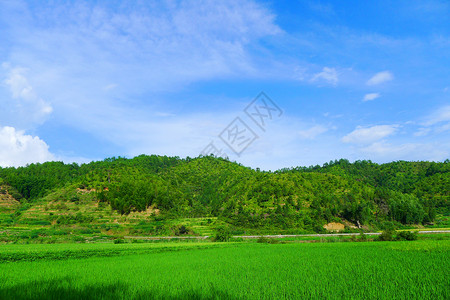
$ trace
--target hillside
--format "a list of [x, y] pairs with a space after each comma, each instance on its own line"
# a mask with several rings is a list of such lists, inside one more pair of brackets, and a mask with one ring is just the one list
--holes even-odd
[[26, 228], [55, 229], [68, 228], [103, 233], [120, 232], [130, 234], [202, 234], [210, 232], [214, 226], [229, 224], [237, 232], [322, 232], [324, 224], [335, 222], [343, 223], [347, 228], [362, 227], [368, 229], [380, 229], [411, 225], [432, 225], [438, 215], [448, 215], [450, 194], [450, 162], [408, 162], [402, 161], [379, 165], [368, 161], [358, 161], [353, 163], [343, 160], [327, 163], [322, 166], [300, 167], [270, 172], [259, 171], [219, 158], [212, 157], [186, 158], [141, 155], [132, 159], [114, 158], [82, 165], [51, 162], [16, 168], [0, 168], [0, 226], [7, 228]]

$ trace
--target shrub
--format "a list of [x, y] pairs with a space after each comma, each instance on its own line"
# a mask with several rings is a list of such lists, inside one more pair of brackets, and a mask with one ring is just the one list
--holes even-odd
[[190, 230], [184, 225], [182, 225], [178, 227], [175, 230], [175, 235], [177, 236], [189, 234]]
[[72, 202], [78, 203], [80, 199], [79, 199], [78, 195], [73, 195], [70, 199], [71, 203]]
[[319, 224], [315, 224], [313, 227], [314, 232], [318, 233], [319, 234], [323, 233], [327, 233], [327, 230], [322, 226]]
[[385, 221], [380, 224], [380, 229], [383, 230], [388, 230], [392, 231], [395, 230], [396, 227], [394, 223], [390, 221]]
[[73, 236], [72, 239], [75, 243], [76, 242], [85, 243], [86, 241], [84, 237], [78, 236]]
[[261, 236], [257, 239], [257, 243], [268, 243], [269, 241], [269, 239], [267, 237]]
[[23, 197], [20, 193], [16, 192], [13, 192], [11, 195], [12, 197], [18, 201], [22, 199]]
[[400, 233], [399, 231], [396, 237], [396, 240], [405, 240], [410, 241], [417, 240], [418, 237], [416, 232], [408, 231], [401, 231]]
[[213, 238], [213, 241], [218, 242], [225, 242], [229, 241], [232, 236], [232, 234], [229, 228], [224, 226], [223, 226], [216, 228], [216, 232]]
[[380, 236], [379, 234], [378, 241], [391, 241], [393, 240], [392, 231], [388, 230], [384, 230]]
[[367, 235], [365, 235], [362, 231], [359, 236], [359, 239], [358, 240], [362, 242], [366, 242], [367, 240]]

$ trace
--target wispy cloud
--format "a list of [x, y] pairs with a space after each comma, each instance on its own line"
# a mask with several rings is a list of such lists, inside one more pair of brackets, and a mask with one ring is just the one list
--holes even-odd
[[[12, 63], [16, 63], [14, 58], [20, 58], [20, 63], [31, 69], [38, 66], [66, 76], [76, 75], [71, 81], [76, 84], [82, 75], [89, 81], [105, 87], [111, 86], [111, 82], [123, 89], [143, 87], [150, 91], [172, 90], [194, 81], [223, 77], [240, 74], [248, 76], [257, 75], [257, 69], [248, 53], [248, 46], [254, 46], [258, 39], [280, 33], [281, 29], [274, 23], [274, 15], [262, 6], [250, 1], [232, 1], [219, 4], [214, 1], [204, 1], [200, 5], [194, 2], [187, 2], [171, 3], [156, 2], [110, 7], [78, 2], [55, 5], [43, 5], [25, 13], [21, 13], [26, 7], [10, 11], [9, 22], [15, 36]], [[30, 22], [34, 26], [22, 30], [23, 21]], [[40, 14], [45, 15], [45, 20], [40, 18]]]
[[26, 76], [27, 69], [19, 67], [12, 68], [8, 64], [3, 63], [3, 69], [7, 72], [3, 82], [10, 92], [10, 97], [2, 100], [8, 104], [4, 109], [2, 113], [12, 115], [16, 121], [13, 123], [25, 128], [44, 122], [48, 115], [52, 113], [53, 109], [51, 104], [39, 97], [29, 82]]
[[386, 162], [394, 160], [427, 160], [438, 161], [447, 158], [450, 153], [447, 148], [443, 148], [434, 143], [406, 143], [394, 144], [383, 141], [379, 141], [367, 146], [360, 148], [359, 151], [363, 157], [370, 158], [380, 161]]
[[359, 126], [353, 131], [342, 138], [343, 143], [367, 144], [369, 144], [384, 138], [393, 134], [396, 132], [399, 126], [397, 125], [378, 125], [370, 127], [363, 127]]
[[429, 126], [444, 122], [450, 122], [450, 105], [448, 105], [440, 108], [427, 117], [425, 123], [424, 121], [424, 125]]
[[[9, 117], [2, 117], [0, 125], [28, 129], [45, 121], [53, 110], [52, 120], [67, 127], [87, 132], [97, 138], [124, 146], [128, 154], [148, 153], [198, 155], [197, 147], [203, 147], [204, 140], [199, 137], [207, 131], [202, 126], [202, 113], [191, 113], [188, 105], [181, 111], [183, 100], [170, 101], [170, 94], [184, 90], [190, 83], [228, 78], [258, 78], [267, 73], [260, 69], [271, 69], [271, 63], [266, 58], [263, 64], [259, 64], [255, 49], [263, 49], [260, 40], [283, 32], [275, 23], [275, 15], [264, 6], [252, 1], [230, 1], [219, 3], [212, 1], [193, 2], [182, 1], [178, 2], [146, 2], [112, 6], [83, 2], [72, 2], [34, 6], [22, 2], [1, 6], [0, 19], [8, 24], [9, 36], [13, 39], [3, 41], [8, 54], [4, 69], [7, 75], [3, 81], [5, 89], [0, 91], [0, 107]], [[211, 120], [222, 119], [214, 115]], [[51, 103], [42, 99], [51, 99]]]
[[390, 71], [383, 71], [378, 73], [377, 73], [372, 77], [368, 80], [366, 84], [370, 86], [377, 85], [378, 85], [385, 82], [393, 80], [394, 76], [393, 75]]
[[423, 119], [425, 120], [419, 124], [423, 126], [417, 130], [414, 134], [417, 137], [430, 135], [431, 134], [442, 134], [446, 132], [450, 132], [450, 104], [445, 106], [441, 107], [430, 114]]
[[364, 102], [369, 101], [375, 100], [376, 99], [380, 97], [380, 94], [378, 93], [369, 93], [364, 95], [363, 100]]
[[[446, 101], [448, 64], [447, 56], [449, 43], [444, 31], [424, 22], [416, 25], [415, 11], [407, 18], [403, 18], [407, 4], [385, 5], [383, 12], [399, 13], [399, 20], [387, 20], [386, 32], [362, 29], [357, 21], [344, 24], [335, 21], [349, 17], [355, 5], [344, 5], [335, 11], [331, 5], [292, 5], [293, 12], [300, 18], [289, 18], [284, 7], [250, 0], [212, 1], [138, 1], [121, 3], [106, 1], [85, 1], [43, 2], [36, 5], [29, 1], [0, 1], [0, 45], [0, 63], [7, 62], [0, 71], [0, 126], [9, 126], [24, 136], [30, 135], [52, 146], [52, 152], [99, 158], [103, 155], [132, 155], [144, 153], [194, 156], [235, 117], [236, 112], [264, 87], [291, 118], [254, 143], [238, 161], [254, 166], [313, 164], [341, 157], [355, 158], [388, 157], [391, 150], [393, 159], [401, 156], [401, 150], [414, 149], [402, 145], [426, 145], [430, 141], [448, 150], [449, 108], [443, 107], [427, 117], [422, 117], [425, 98], [429, 107], [437, 107]], [[416, 27], [423, 24], [423, 35], [410, 35], [407, 27], [390, 34], [389, 27], [400, 22]], [[82, 138], [85, 133], [88, 139], [79, 142], [80, 149], [61, 149], [60, 134], [70, 139]], [[369, 101], [381, 98], [391, 100], [388, 107], [381, 101], [372, 101], [369, 105], [355, 105], [354, 99]], [[376, 23], [382, 19], [377, 5], [369, 12]], [[441, 9], [441, 14], [429, 14], [444, 25], [447, 18]], [[402, 124], [400, 135], [397, 125], [355, 127], [359, 124]], [[394, 79], [401, 78], [396, 85], [383, 85]], [[332, 125], [314, 125], [320, 123], [338, 125], [331, 135]], [[404, 158], [416, 157], [413, 150]], [[426, 70], [426, 77], [415, 70]], [[324, 86], [335, 87], [331, 89], [320, 89]], [[420, 151], [429, 148], [416, 146]]]
[[338, 74], [335, 68], [324, 67], [321, 72], [314, 74], [312, 78], [311, 79], [312, 82], [318, 81], [322, 81], [321, 80], [333, 85], [336, 86], [339, 80], [338, 75]]
[[313, 139], [317, 137], [319, 135], [328, 131], [329, 130], [327, 127], [320, 125], [316, 125], [314, 126], [304, 130], [300, 130], [298, 133], [300, 136], [301, 137], [305, 139]]
[[431, 131], [431, 129], [429, 128], [420, 128], [414, 132], [414, 136], [419, 137], [428, 135]]

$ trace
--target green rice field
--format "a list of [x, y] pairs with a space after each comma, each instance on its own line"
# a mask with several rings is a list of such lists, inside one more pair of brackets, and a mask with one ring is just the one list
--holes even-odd
[[450, 277], [449, 240], [420, 240], [411, 242], [308, 243], [281, 244], [192, 242], [188, 243], [104, 244], [0, 245], [0, 299], [450, 299]]

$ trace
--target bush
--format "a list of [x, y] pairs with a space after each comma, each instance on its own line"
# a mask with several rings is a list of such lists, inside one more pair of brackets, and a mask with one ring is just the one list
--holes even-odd
[[417, 237], [417, 232], [405, 231], [401, 231], [400, 233], [399, 231], [396, 237], [396, 240], [405, 240], [410, 241], [417, 240], [418, 236]]
[[387, 230], [394, 231], [396, 227], [396, 226], [393, 222], [389, 221], [385, 221], [380, 224], [380, 229], [383, 230]]
[[18, 201], [19, 201], [24, 197], [19, 193], [17, 192], [13, 192], [11, 195], [12, 197]]
[[314, 232], [319, 234], [326, 233], [327, 233], [327, 231], [323, 226], [319, 224], [315, 224], [313, 227]]
[[213, 238], [213, 241], [218, 242], [225, 242], [229, 241], [232, 236], [232, 234], [229, 228], [224, 226], [216, 228], [216, 232]]
[[86, 241], [84, 237], [78, 236], [73, 236], [72, 239], [75, 243], [76, 242], [85, 243]]
[[358, 240], [362, 242], [366, 242], [368, 238], [367, 239], [367, 235], [365, 235], [362, 231], [359, 236], [359, 239]]
[[257, 239], [257, 243], [268, 243], [269, 241], [269, 239], [267, 237], [261, 236]]
[[80, 199], [78, 196], [79, 195], [73, 195], [70, 199], [71, 203], [72, 202], [78, 203]]
[[392, 231], [388, 230], [384, 230], [381, 235], [378, 236], [378, 241], [392, 241], [393, 239]]
[[119, 239], [121, 238], [117, 239], [114, 240], [114, 244], [124, 244], [125, 242], [125, 240], [123, 239]]
[[175, 234], [176, 236], [185, 235], [190, 233], [190, 230], [184, 225], [182, 225], [178, 227], [175, 230]]

